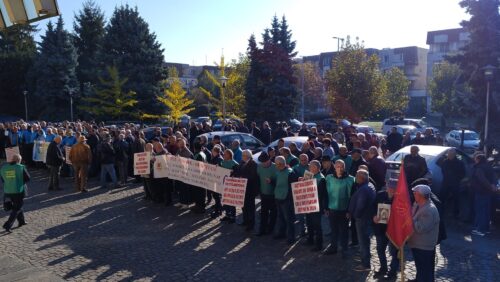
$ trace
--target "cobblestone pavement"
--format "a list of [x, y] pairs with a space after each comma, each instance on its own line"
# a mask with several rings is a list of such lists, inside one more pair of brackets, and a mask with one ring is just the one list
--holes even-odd
[[[310, 252], [308, 247], [303, 246], [303, 240], [290, 247], [283, 242], [274, 240], [268, 236], [256, 237], [236, 225], [221, 225], [218, 220], [213, 220], [207, 215], [195, 215], [188, 211], [147, 202], [142, 199], [142, 186], [134, 185], [109, 192], [97, 188], [95, 180], [90, 182], [90, 192], [85, 194], [75, 193], [70, 179], [63, 179], [62, 184], [64, 191], [46, 192], [46, 173], [42, 170], [32, 171], [33, 180], [25, 204], [25, 208], [28, 225], [13, 229], [12, 234], [0, 233], [0, 254], [18, 259], [33, 266], [47, 271], [69, 281], [208, 281], [374, 281], [371, 273], [360, 273], [353, 270], [359, 260], [354, 249], [346, 260], [338, 256], [327, 256]], [[451, 221], [448, 225], [449, 237], [438, 250], [436, 273], [437, 281], [497, 281], [500, 276], [500, 234], [498, 228], [485, 238], [471, 237], [469, 228]], [[407, 266], [405, 271], [407, 278], [414, 278], [415, 272], [410, 253], [406, 251]], [[372, 241], [372, 269], [377, 267], [374, 241]], [[6, 212], [1, 212], [0, 222], [6, 221]]]

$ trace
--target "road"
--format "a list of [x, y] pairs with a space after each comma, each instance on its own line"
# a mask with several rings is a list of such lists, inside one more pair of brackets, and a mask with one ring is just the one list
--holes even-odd
[[[207, 215], [196, 215], [188, 211], [151, 203], [142, 199], [142, 187], [136, 183], [111, 192], [98, 189], [96, 180], [90, 181], [90, 192], [83, 194], [74, 192], [71, 179], [62, 179], [63, 191], [48, 193], [46, 189], [47, 175], [44, 170], [36, 170], [31, 172], [33, 178], [25, 204], [25, 208], [28, 225], [13, 229], [12, 234], [0, 233], [0, 260], [10, 258], [42, 278], [52, 275], [68, 281], [286, 281], [374, 281], [371, 273], [360, 273], [353, 270], [359, 260], [355, 249], [351, 249], [349, 258], [343, 259], [339, 256], [327, 256], [310, 252], [301, 239], [294, 246], [288, 246], [283, 242], [274, 240], [268, 236], [256, 237], [236, 225], [221, 225], [218, 220], [213, 220]], [[487, 237], [480, 238], [470, 235], [470, 227], [451, 220], [448, 224], [448, 238], [438, 249], [436, 275], [437, 281], [496, 281], [500, 275], [500, 234], [498, 227]], [[0, 266], [0, 281], [15, 280], [10, 269], [3, 262]], [[405, 273], [408, 278], [414, 278], [415, 272], [410, 253], [406, 252], [407, 264]], [[374, 242], [372, 248], [372, 269], [377, 267]], [[5, 222], [7, 214], [2, 211], [0, 221]]]

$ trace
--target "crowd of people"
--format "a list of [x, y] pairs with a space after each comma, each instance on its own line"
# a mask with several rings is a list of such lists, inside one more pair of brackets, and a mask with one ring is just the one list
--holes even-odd
[[[31, 161], [34, 141], [49, 141], [45, 163], [49, 172], [48, 190], [61, 190], [59, 179], [61, 174], [75, 177], [75, 191], [87, 193], [87, 177], [100, 176], [101, 189], [120, 188], [133, 180], [144, 185], [144, 198], [153, 202], [176, 206], [181, 209], [190, 209], [197, 214], [209, 213], [212, 218], [219, 218], [222, 225], [236, 223], [236, 208], [221, 204], [221, 195], [195, 186], [165, 178], [156, 178], [153, 171], [145, 175], [133, 175], [133, 153], [151, 152], [153, 163], [156, 156], [171, 154], [232, 169], [232, 176], [248, 179], [241, 224], [249, 233], [257, 229], [256, 236], [272, 235], [276, 240], [285, 240], [287, 244], [295, 244], [299, 234], [312, 249], [331, 256], [339, 251], [343, 257], [347, 257], [349, 247], [359, 247], [361, 263], [356, 270], [363, 271], [371, 270], [370, 239], [373, 230], [380, 267], [375, 272], [375, 277], [388, 280], [395, 279], [399, 266], [396, 249], [386, 236], [387, 224], [377, 214], [377, 204], [392, 204], [398, 179], [386, 179], [387, 168], [384, 157], [409, 144], [412, 152], [404, 158], [403, 165], [413, 207], [412, 211], [414, 231], [408, 242], [413, 254], [417, 270], [416, 281], [433, 281], [436, 244], [446, 238], [443, 209], [448, 199], [456, 194], [462, 179], [466, 177], [464, 163], [456, 159], [454, 150], [450, 149], [441, 166], [443, 173], [443, 188], [437, 196], [432, 191], [425, 159], [419, 155], [419, 144], [439, 144], [429, 129], [421, 136], [409, 141], [394, 129], [386, 138], [381, 139], [376, 135], [355, 132], [354, 128], [340, 128], [331, 134], [319, 128], [301, 128], [297, 135], [309, 137], [305, 144], [286, 143], [282, 138], [293, 135], [286, 123], [280, 123], [274, 131], [266, 121], [260, 129], [254, 121], [248, 128], [243, 125], [224, 124], [222, 129], [248, 132], [267, 145], [274, 140], [279, 140], [277, 147], [269, 147], [254, 161], [252, 152], [241, 147], [237, 139], [230, 144], [222, 144], [220, 136], [215, 135], [210, 142], [204, 136], [194, 138], [212, 130], [208, 124], [192, 124], [189, 129], [183, 127], [167, 128], [165, 133], [160, 127], [155, 128], [151, 137], [147, 138], [139, 125], [125, 124], [120, 127], [81, 121], [57, 123], [36, 122], [30, 124], [22, 122], [0, 124], [0, 153], [6, 147], [18, 146], [21, 152], [3, 166], [1, 172], [5, 194], [13, 203], [11, 215], [3, 227], [9, 232], [16, 218], [21, 226], [26, 223], [22, 212], [23, 186], [30, 177], [24, 166], [44, 166]], [[489, 230], [492, 194], [496, 192], [494, 171], [488, 166], [484, 155], [477, 154], [471, 178], [475, 195], [475, 211], [474, 233], [483, 237]], [[290, 184], [304, 179], [308, 173], [317, 182], [320, 211], [305, 215], [295, 214]], [[256, 226], [256, 197], [260, 198], [260, 224]], [[460, 204], [454, 204], [454, 213], [460, 213]], [[324, 246], [324, 233], [328, 234], [329, 242]], [[389, 265], [386, 256], [387, 248], [391, 257]], [[65, 147], [70, 147], [68, 155]]]

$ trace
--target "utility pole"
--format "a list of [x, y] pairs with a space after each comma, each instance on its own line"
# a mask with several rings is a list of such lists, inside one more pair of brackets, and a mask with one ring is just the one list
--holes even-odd
[[23, 91], [24, 96], [25, 112], [25, 120], [27, 123], [28, 119], [28, 114], [27, 101], [27, 97], [28, 91], [26, 90]]

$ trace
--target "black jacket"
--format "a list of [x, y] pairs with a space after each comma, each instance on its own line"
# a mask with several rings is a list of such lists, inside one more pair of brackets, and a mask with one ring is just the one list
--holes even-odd
[[250, 160], [246, 163], [242, 162], [235, 168], [235, 172], [234, 176], [248, 179], [246, 193], [246, 197], [255, 197], [260, 190], [259, 183], [260, 183], [258, 174], [257, 173], [257, 164], [254, 160]]
[[[373, 209], [372, 216], [377, 216], [378, 204], [387, 204], [392, 205], [393, 198], [389, 198], [387, 191], [379, 191], [376, 196]], [[375, 224], [375, 222], [373, 226], [374, 227], [373, 229], [375, 236], [386, 236], [387, 224], [380, 224], [382, 223]]]
[[49, 166], [60, 166], [62, 165], [64, 161], [64, 157], [63, 153], [56, 142], [52, 141], [49, 145], [48, 150], [47, 148], [46, 163]]
[[402, 148], [403, 136], [398, 132], [394, 133], [390, 133], [387, 137], [387, 148], [389, 151], [394, 152], [395, 152]]
[[408, 185], [412, 183], [416, 180], [423, 177], [427, 174], [428, 170], [427, 164], [425, 159], [419, 155], [415, 156], [415, 157], [411, 155], [406, 155], [404, 158], [404, 165], [405, 173]]
[[443, 183], [442, 187], [445, 189], [458, 189], [461, 181], [465, 177], [466, 171], [465, 166], [463, 162], [456, 158], [452, 159], [454, 160], [446, 159], [441, 163], [437, 163], [441, 168], [443, 176]]
[[116, 154], [114, 149], [111, 143], [105, 142], [103, 142], [99, 144], [98, 149], [99, 159], [101, 164], [114, 164], [115, 162], [115, 156]]

